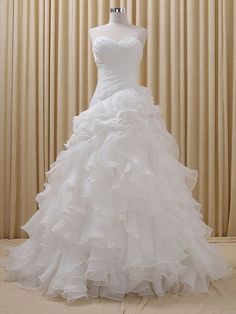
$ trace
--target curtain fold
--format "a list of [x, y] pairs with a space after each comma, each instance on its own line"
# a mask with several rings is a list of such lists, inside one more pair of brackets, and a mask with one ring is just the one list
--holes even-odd
[[47, 171], [59, 152], [64, 149], [64, 145], [71, 133], [73, 116], [88, 108], [88, 104], [96, 87], [97, 73], [88, 36], [88, 29], [109, 22], [109, 7], [126, 6], [129, 22], [148, 29], [147, 41], [144, 50], [144, 55], [140, 65], [140, 84], [151, 88], [155, 101], [162, 106], [163, 117], [169, 130], [176, 139], [180, 149], [180, 161], [189, 167], [198, 170], [198, 182], [192, 194], [201, 204], [205, 222], [213, 228], [213, 236], [236, 236], [236, 28], [236, 2], [232, 0], [125, 0], [118, 1], [100, 0], [0, 0], [0, 96], [0, 238], [14, 238], [27, 237], [20, 228], [32, 215], [37, 209], [36, 194], [44, 189]]

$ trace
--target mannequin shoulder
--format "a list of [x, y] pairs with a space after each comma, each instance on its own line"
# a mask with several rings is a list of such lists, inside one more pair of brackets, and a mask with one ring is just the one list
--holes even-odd
[[133, 32], [136, 37], [140, 39], [140, 40], [143, 44], [144, 47], [147, 36], [148, 31], [147, 30], [145, 27], [135, 26], [134, 31], [135, 32]]
[[147, 32], [147, 28], [143, 27], [138, 27], [140, 28], [140, 32], [141, 31], [145, 34], [147, 34], [148, 30]]
[[96, 36], [98, 32], [99, 34], [100, 30], [101, 32], [105, 29], [105, 25], [100, 25], [102, 26], [97, 26], [89, 29], [88, 32], [88, 33], [89, 36], [91, 43]]
[[139, 31], [141, 37], [146, 38], [147, 36], [147, 32], [148, 34], [147, 28], [143, 27], [138, 27], [138, 31]]

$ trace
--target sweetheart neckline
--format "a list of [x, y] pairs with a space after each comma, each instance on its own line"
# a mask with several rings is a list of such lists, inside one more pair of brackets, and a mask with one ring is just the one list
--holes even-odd
[[92, 45], [93, 48], [94, 46], [96, 41], [100, 38], [106, 38], [113, 42], [117, 43], [118, 44], [125, 40], [130, 39], [128, 38], [134, 39], [138, 42], [142, 49], [144, 48], [143, 44], [141, 42], [137, 37], [133, 36], [126, 36], [122, 38], [119, 40], [114, 39], [108, 36], [100, 36], [96, 37], [94, 41], [93, 41], [91, 45]]

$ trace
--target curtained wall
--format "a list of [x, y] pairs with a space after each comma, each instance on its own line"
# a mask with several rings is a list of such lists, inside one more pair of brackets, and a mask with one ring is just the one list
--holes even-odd
[[97, 78], [97, 73], [88, 36], [88, 29], [109, 22], [109, 7], [126, 6], [129, 22], [148, 28], [148, 36], [140, 69], [140, 84], [148, 86], [152, 89], [155, 101], [161, 105], [168, 130], [175, 136], [180, 148], [180, 161], [191, 168], [199, 170], [198, 182], [193, 192], [194, 197], [201, 203], [205, 222], [213, 228], [215, 236], [236, 236], [236, 0], [138, 0], [134, 1], [82, 0], [0, 0], [0, 188], [0, 238], [27, 237], [20, 228], [32, 215], [37, 209], [35, 198], [36, 193], [44, 189], [45, 173], [72, 132], [72, 120], [73, 116], [88, 108], [88, 103], [95, 89]]

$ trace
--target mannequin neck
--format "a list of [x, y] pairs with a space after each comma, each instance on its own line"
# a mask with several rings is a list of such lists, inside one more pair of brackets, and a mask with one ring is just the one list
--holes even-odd
[[127, 17], [126, 12], [110, 12], [110, 16], [109, 23], [117, 23], [122, 24], [129, 25], [129, 23]]

